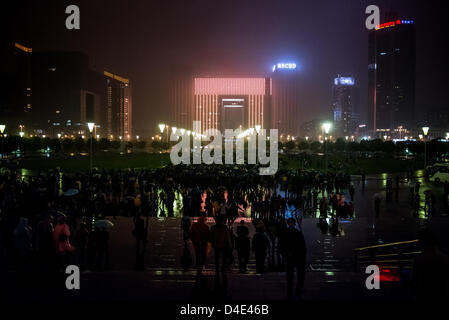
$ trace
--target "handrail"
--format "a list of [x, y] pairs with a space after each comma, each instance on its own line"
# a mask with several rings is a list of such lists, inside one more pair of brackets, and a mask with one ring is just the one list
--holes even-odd
[[362, 251], [362, 250], [378, 248], [383, 247], [392, 246], [404, 244], [411, 243], [415, 243], [419, 241], [417, 240], [407, 240], [409, 241], [405, 241], [392, 243], [383, 244], [358, 248], [352, 249], [355, 251]]

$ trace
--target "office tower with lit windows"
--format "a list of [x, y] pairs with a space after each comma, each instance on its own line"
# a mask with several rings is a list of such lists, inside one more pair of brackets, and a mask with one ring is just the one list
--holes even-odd
[[272, 67], [272, 97], [270, 113], [271, 117], [271, 128], [275, 128], [279, 130], [279, 135], [298, 135], [300, 128], [299, 122], [300, 102], [300, 79], [296, 63], [278, 63]]
[[116, 139], [120, 137], [125, 140], [130, 140], [132, 136], [132, 93], [129, 79], [127, 79], [104, 70], [104, 74], [106, 78], [107, 89], [106, 96], [106, 119], [107, 133], [108, 137]]
[[415, 126], [415, 67], [416, 56], [415, 31], [414, 21], [401, 19], [395, 14], [390, 13], [387, 17], [388, 21], [377, 26], [369, 35], [368, 93], [368, 126], [375, 136], [382, 136], [399, 127], [409, 130], [413, 130]]
[[344, 137], [353, 135], [358, 124], [359, 118], [359, 90], [355, 83], [355, 79], [352, 77], [343, 77], [339, 75], [334, 81], [332, 89], [333, 93], [332, 92], [333, 98], [332, 105], [333, 117], [335, 126], [334, 131], [336, 136]]

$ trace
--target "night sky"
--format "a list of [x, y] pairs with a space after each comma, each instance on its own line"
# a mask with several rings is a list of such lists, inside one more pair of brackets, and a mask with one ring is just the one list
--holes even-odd
[[[15, 8], [9, 10], [3, 22], [7, 21], [18, 41], [31, 46], [34, 51], [52, 50], [81, 51], [88, 54], [91, 68], [100, 72], [107, 70], [131, 79], [133, 89], [134, 127], [137, 134], [146, 135], [155, 129], [156, 123], [168, 117], [166, 104], [169, 64], [190, 64], [201, 74], [269, 75], [272, 65], [278, 61], [291, 60], [298, 64], [303, 82], [303, 115], [298, 124], [316, 118], [330, 117], [332, 79], [338, 74], [355, 77], [361, 91], [361, 106], [363, 111], [367, 101], [367, 60], [368, 32], [365, 28], [365, 8], [372, 3], [381, 7], [381, 22], [385, 11], [390, 10], [397, 11], [401, 18], [414, 18], [417, 32], [417, 108], [421, 113], [425, 108], [447, 106], [448, 91], [447, 86], [449, 52], [446, 43], [449, 30], [448, 1], [438, 1], [392, 0], [388, 1], [359, 0], [279, 0], [275, 1], [255, 0], [247, 1], [237, 0], [152, 0], [142, 1], [96, 0], [80, 1], [45, 0], [41, 1], [15, 1]], [[81, 14], [81, 30], [65, 30], [65, 7], [70, 4], [78, 4]]]

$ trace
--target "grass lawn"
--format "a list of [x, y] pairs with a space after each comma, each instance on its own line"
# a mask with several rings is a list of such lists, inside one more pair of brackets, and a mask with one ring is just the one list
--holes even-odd
[[[152, 169], [170, 164], [169, 153], [162, 154], [152, 153], [143, 153], [123, 154], [103, 152], [95, 154], [93, 160], [93, 167], [106, 170], [113, 169], [141, 168]], [[411, 160], [389, 159], [378, 159], [372, 158], [355, 160], [351, 158], [339, 155], [330, 155], [328, 161], [329, 169], [336, 168], [343, 166], [347, 168], [350, 174], [358, 174], [360, 169], [367, 174], [406, 172], [409, 167], [415, 163]], [[89, 170], [89, 163], [90, 159], [88, 155], [68, 156], [62, 158], [55, 157], [36, 159], [28, 159], [20, 160], [19, 167], [30, 170], [46, 170], [58, 167], [64, 172], [81, 172]], [[280, 162], [279, 167], [284, 168], [295, 169], [304, 168], [304, 164], [302, 159], [296, 156], [279, 155]], [[323, 155], [314, 155], [310, 157], [310, 162], [305, 165], [305, 169], [319, 169], [323, 170], [325, 167], [325, 159]], [[422, 168], [422, 163], [417, 162], [415, 167]]]
[[[142, 168], [146, 168], [150, 169], [164, 166], [170, 163], [169, 154], [159, 154], [139, 153], [129, 154], [107, 153], [99, 153], [94, 155], [93, 160], [93, 167], [109, 170], [111, 169]], [[46, 170], [58, 167], [64, 172], [79, 172], [88, 171], [90, 166], [90, 159], [88, 154], [84, 156], [70, 156], [63, 158], [54, 157], [38, 159], [29, 159], [21, 160], [19, 164], [20, 167], [31, 170]]]

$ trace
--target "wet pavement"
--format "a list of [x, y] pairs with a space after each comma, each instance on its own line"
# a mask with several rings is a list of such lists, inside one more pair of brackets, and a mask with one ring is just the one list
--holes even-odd
[[[436, 214], [432, 217], [426, 217], [422, 211], [417, 218], [410, 204], [409, 188], [415, 184], [415, 180], [401, 183], [398, 200], [387, 203], [385, 199], [385, 183], [386, 175], [367, 176], [366, 186], [363, 190], [357, 176], [353, 179], [356, 190], [354, 202], [356, 213], [355, 219], [340, 222], [345, 232], [345, 236], [339, 237], [321, 233], [317, 225], [317, 218], [304, 216], [302, 228], [308, 248], [307, 261], [307, 270], [303, 298], [307, 300], [328, 300], [411, 299], [411, 290], [407, 284], [395, 282], [383, 282], [380, 290], [366, 290], [365, 285], [365, 275], [353, 272], [354, 263], [353, 248], [390, 242], [416, 239], [416, 234], [422, 226], [428, 226], [436, 231], [440, 237], [444, 249], [448, 248], [449, 236], [446, 231], [449, 224], [449, 218], [442, 200], [442, 186], [429, 185], [425, 181], [421, 186], [420, 193], [430, 188], [435, 192], [437, 201]], [[134, 271], [136, 260], [134, 239], [132, 235], [133, 226], [131, 218], [119, 217], [115, 220], [111, 218], [115, 225], [110, 234], [110, 272], [102, 272], [82, 273], [82, 289], [76, 292], [65, 292], [57, 296], [72, 299], [131, 299], [180, 300], [192, 298], [192, 291], [195, 284], [195, 271], [182, 271], [180, 262], [183, 246], [180, 218], [150, 218], [149, 238], [144, 271]], [[238, 274], [237, 256], [232, 270], [228, 275], [228, 287], [226, 298], [237, 300], [286, 300], [285, 272], [268, 271], [263, 274], [256, 274], [254, 257], [251, 253], [247, 274]], [[208, 278], [209, 288], [213, 289], [213, 249], [207, 259], [205, 274]], [[373, 200], [376, 193], [382, 196], [380, 218], [374, 218]], [[1, 276], [9, 285], [8, 297], [15, 297], [15, 291], [10, 273], [2, 271]], [[251, 236], [255, 232], [254, 227], [249, 225]], [[30, 299], [35, 295], [30, 292]]]

